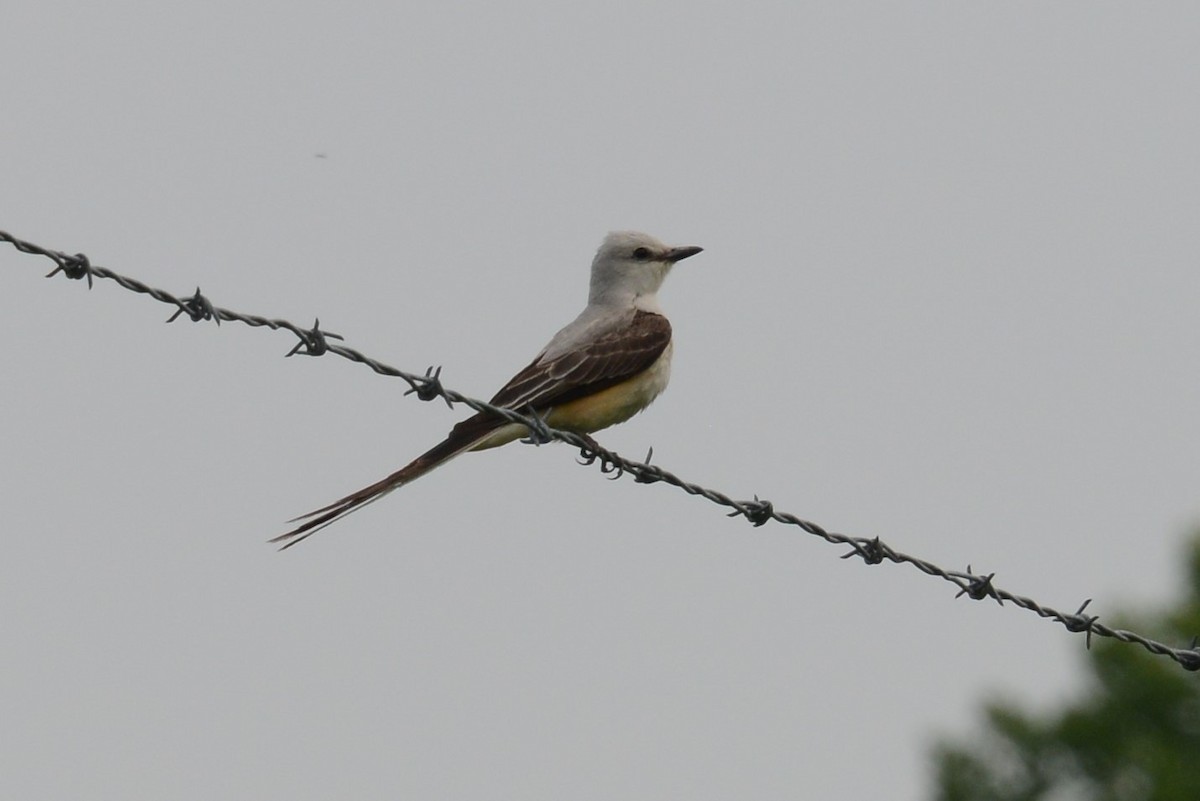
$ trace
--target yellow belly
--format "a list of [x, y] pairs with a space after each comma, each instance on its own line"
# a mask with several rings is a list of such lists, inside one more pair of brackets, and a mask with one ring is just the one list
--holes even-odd
[[[546, 416], [547, 426], [578, 433], [592, 433], [625, 421], [644, 409], [665, 389], [669, 379], [673, 343], [669, 343], [659, 358], [646, 370], [628, 380], [591, 395], [552, 408]], [[479, 450], [499, 446], [528, 435], [527, 427], [511, 423], [495, 431], [472, 450]]]

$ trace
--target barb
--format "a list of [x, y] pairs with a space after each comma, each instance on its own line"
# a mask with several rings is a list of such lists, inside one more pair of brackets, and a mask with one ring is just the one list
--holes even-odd
[[75, 281], [86, 277], [90, 290], [94, 278], [109, 279], [128, 290], [146, 295], [177, 308], [167, 323], [185, 315], [193, 321], [240, 322], [250, 326], [290, 331], [299, 341], [286, 356], [299, 353], [316, 356], [331, 353], [361, 364], [381, 375], [399, 378], [409, 385], [408, 393], [426, 401], [442, 398], [449, 406], [459, 402], [478, 412], [486, 412], [528, 427], [533, 444], [558, 440], [580, 449], [580, 464], [587, 466], [598, 463], [601, 473], [614, 480], [628, 474], [639, 484], [666, 484], [731, 510], [729, 517], [741, 517], [757, 528], [771, 521], [797, 527], [816, 538], [852, 548], [840, 558], [860, 557], [867, 566], [888, 562], [910, 565], [925, 574], [955, 584], [958, 594], [974, 600], [992, 599], [1002, 606], [1006, 602], [1064, 626], [1069, 632], [1085, 634], [1085, 644], [1090, 648], [1093, 637], [1109, 638], [1141, 646], [1152, 654], [1168, 657], [1189, 671], [1200, 671], [1200, 645], [1194, 638], [1189, 648], [1174, 648], [1131, 631], [1111, 628], [1098, 622], [1099, 616], [1084, 614], [1092, 599], [1083, 602], [1075, 613], [1066, 613], [995, 586], [995, 573], [975, 574], [969, 564], [966, 571], [946, 570], [933, 563], [896, 550], [877, 538], [856, 537], [828, 531], [819, 525], [778, 509], [768, 500], [738, 501], [720, 492], [685, 480], [659, 466], [650, 464], [652, 449], [643, 463], [625, 458], [599, 445], [591, 437], [548, 427], [541, 417], [491, 405], [445, 387], [440, 380], [441, 368], [428, 368], [423, 375], [405, 372], [369, 357], [348, 346], [329, 343], [330, 339], [344, 340], [340, 335], [320, 330], [318, 321], [308, 330], [286, 320], [243, 314], [214, 305], [197, 289], [190, 298], [182, 298], [91, 263], [83, 254], [71, 255], [37, 246], [0, 230], [0, 242], [10, 243], [20, 252], [49, 258], [57, 265], [46, 277], [62, 274]]

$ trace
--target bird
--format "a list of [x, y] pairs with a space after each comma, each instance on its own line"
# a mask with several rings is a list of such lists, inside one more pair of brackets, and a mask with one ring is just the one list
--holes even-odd
[[[549, 427], [587, 435], [627, 420], [650, 405], [668, 385], [673, 348], [671, 327], [656, 296], [668, 273], [679, 262], [703, 251], [697, 246], [669, 247], [650, 235], [633, 231], [614, 231], [605, 236], [592, 261], [587, 305], [574, 320], [557, 332], [526, 368], [519, 371], [491, 398], [491, 405], [538, 415]], [[288, 549], [334, 522], [421, 477], [464, 452], [495, 448], [528, 435], [528, 427], [481, 411], [455, 425], [444, 440], [388, 476], [327, 505], [289, 521], [299, 525], [269, 541]]]

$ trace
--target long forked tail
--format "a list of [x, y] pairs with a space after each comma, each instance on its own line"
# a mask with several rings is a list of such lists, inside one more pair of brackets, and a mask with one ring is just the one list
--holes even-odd
[[[289, 523], [304, 522], [286, 533], [270, 539], [270, 543], [282, 543], [280, 550], [290, 548], [327, 526], [383, 497], [392, 491], [420, 477], [480, 443], [487, 435], [487, 431], [479, 436], [476, 431], [463, 430], [460, 423], [446, 439], [402, 468], [379, 481], [352, 493], [332, 503], [289, 521]], [[488, 426], [488, 433], [496, 426]]]

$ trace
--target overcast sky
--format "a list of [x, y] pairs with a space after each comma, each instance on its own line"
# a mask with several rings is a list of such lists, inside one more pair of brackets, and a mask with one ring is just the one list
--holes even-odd
[[[996, 572], [999, 585], [1067, 610], [1091, 596], [1098, 615], [1173, 598], [1183, 537], [1200, 521], [1200, 269], [1200, 6], [1182, 3], [388, 3], [62, 3], [9, 0], [0, 37], [0, 229], [186, 295], [199, 286], [218, 305], [331, 329], [372, 355], [411, 372], [439, 363], [447, 386], [486, 398], [583, 307], [591, 256], [607, 230], [631, 228], [706, 251], [674, 270], [661, 296], [677, 337], [672, 385], [651, 409], [600, 440], [738, 498], [758, 496], [836, 531], [874, 537], [950, 568]], [[0, 245], [0, 497], [5, 555], [0, 562], [0, 791], [5, 798], [320, 799], [926, 798], [934, 738], [968, 736], [982, 700], [998, 694], [1051, 706], [1085, 691], [1081, 638], [1021, 610], [954, 598], [953, 588], [902, 565], [868, 567], [792, 527], [754, 528], [672, 488], [606, 480], [563, 445], [473, 453], [281, 555], [263, 542], [294, 516], [380, 478], [437, 441], [465, 411], [403, 397], [405, 385], [333, 357], [283, 359], [294, 339], [233, 324], [163, 323], [171, 309], [112, 285], [42, 279], [52, 264]]]

